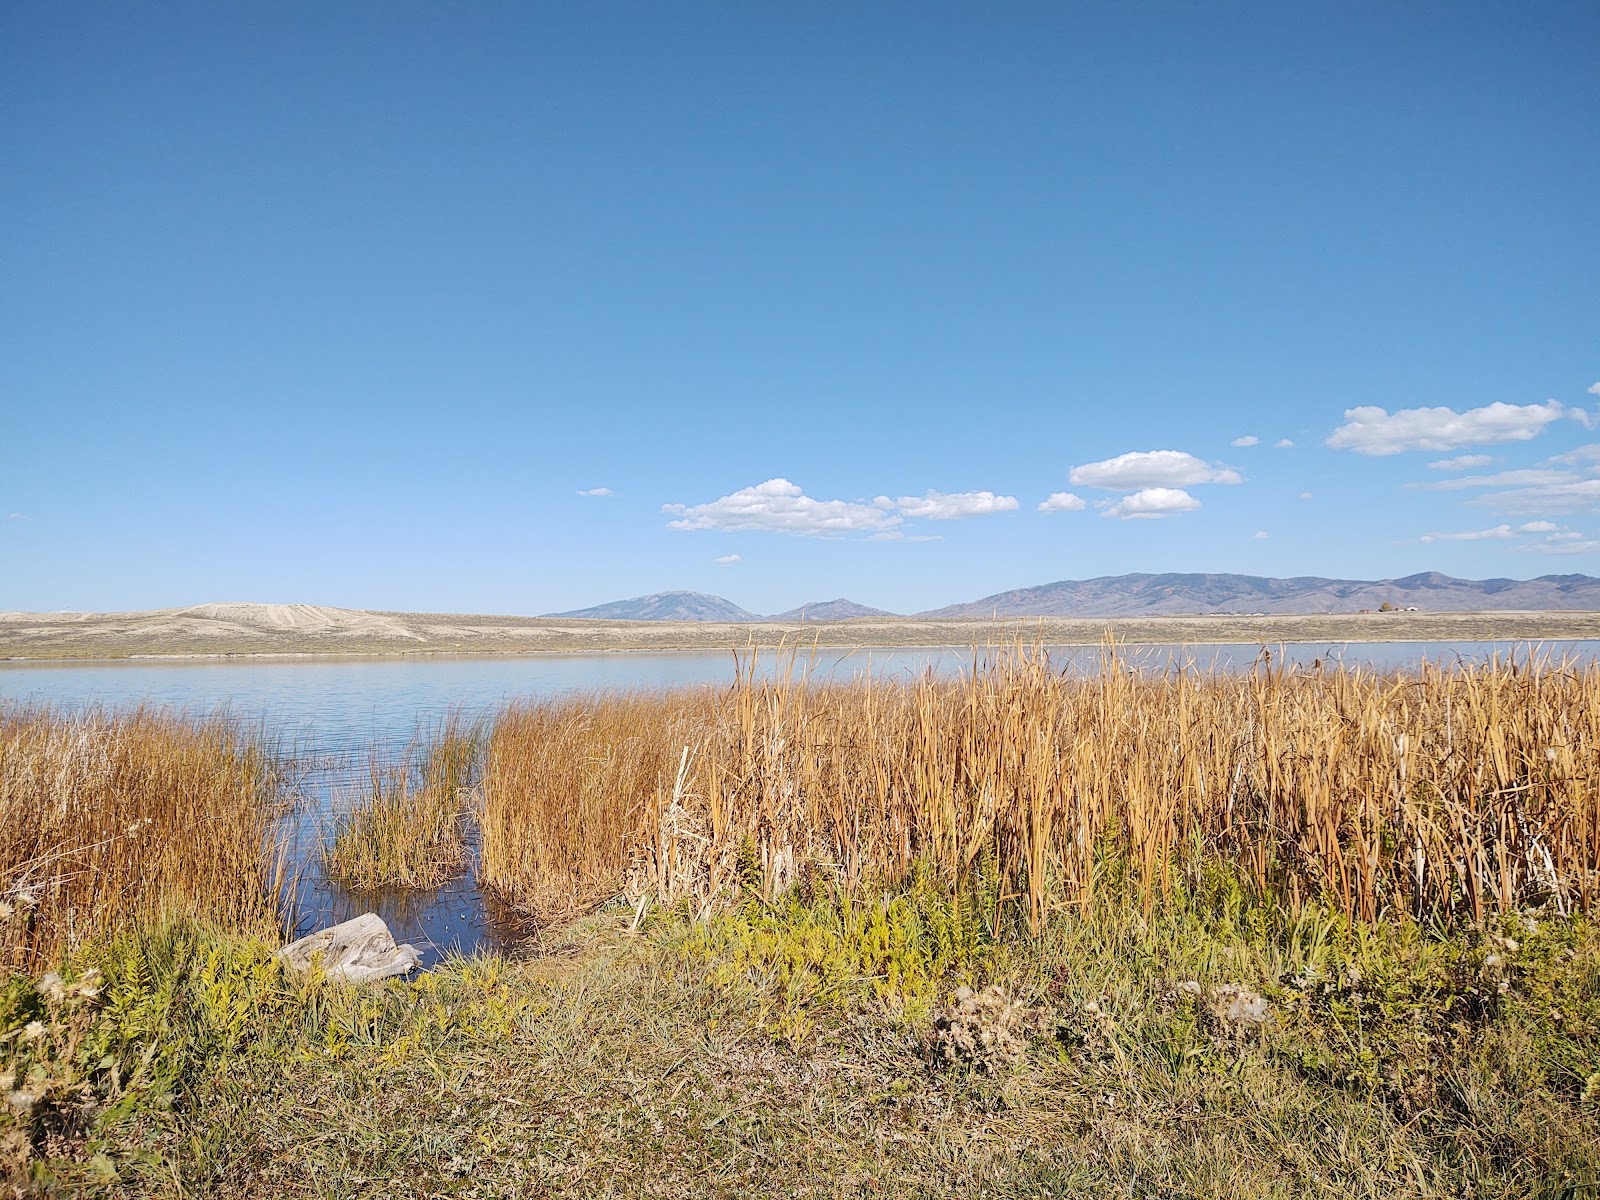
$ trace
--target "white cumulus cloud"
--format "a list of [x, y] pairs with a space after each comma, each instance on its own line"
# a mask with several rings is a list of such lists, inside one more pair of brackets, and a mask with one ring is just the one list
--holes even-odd
[[1067, 492], [1058, 492], [1050, 494], [1047, 499], [1038, 505], [1038, 512], [1058, 512], [1083, 510], [1085, 506], [1084, 500], [1074, 494]]
[[1269, 537], [1268, 531], [1260, 530], [1251, 535], [1251, 540], [1267, 540]]
[[716, 557], [713, 561], [718, 565], [727, 566], [738, 564], [742, 562], [742, 556], [737, 553]]
[[1101, 515], [1125, 520], [1162, 518], [1194, 510], [1201, 506], [1199, 501], [1182, 489], [1162, 487], [1152, 487], [1143, 489], [1125, 497], [1105, 509]]
[[608, 497], [613, 494], [611, 489], [607, 487], [598, 487], [590, 489], [584, 490], [579, 490], [576, 494], [580, 496], [593, 497]]
[[1231, 445], [1238, 448], [1249, 447], [1259, 444], [1259, 438], [1253, 435], [1243, 435], [1232, 440]]
[[1503, 524], [1490, 529], [1458, 532], [1432, 532], [1423, 535], [1419, 540], [1425, 544], [1440, 541], [1470, 541], [1509, 538], [1513, 536], [1513, 530], [1508, 524]]
[[1273, 443], [1273, 448], [1278, 449], [1286, 449], [1294, 447], [1294, 443], [1291, 439], [1283, 438]]
[[811, 536], [871, 535], [873, 540], [918, 541], [937, 539], [931, 535], [908, 535], [900, 528], [908, 518], [941, 521], [1017, 510], [1018, 499], [988, 491], [945, 493], [931, 490], [922, 496], [907, 496], [894, 499], [881, 495], [869, 500], [824, 500], [807, 496], [799, 485], [778, 477], [704, 504], [664, 504], [661, 511], [675, 517], [668, 527], [680, 530], [753, 530]]
[[1517, 531], [1521, 533], [1554, 533], [1559, 527], [1554, 523], [1549, 521], [1537, 520], [1518, 525]]
[[1587, 389], [1587, 393], [1600, 396], [1600, 382], [1596, 382]]
[[1386, 456], [1414, 450], [1447, 451], [1474, 445], [1531, 440], [1552, 422], [1572, 413], [1561, 402], [1550, 400], [1541, 405], [1513, 405], [1500, 402], [1459, 413], [1447, 406], [1399, 410], [1392, 414], [1378, 406], [1359, 406], [1345, 411], [1346, 423], [1335, 430], [1324, 443], [1332, 449], [1346, 449], [1371, 456]]
[[1427, 464], [1428, 469], [1444, 471], [1466, 470], [1478, 468], [1489, 465], [1493, 460], [1490, 455], [1461, 455], [1452, 458], [1434, 461]]
[[1015, 510], [1020, 505], [1015, 497], [999, 495], [989, 491], [979, 491], [949, 494], [931, 490], [921, 497], [899, 497], [894, 504], [905, 517], [935, 520], [949, 520]]
[[1068, 475], [1072, 484], [1112, 490], [1154, 490], [1179, 488], [1204, 483], [1237, 484], [1243, 481], [1238, 472], [1225, 466], [1215, 466], [1187, 453], [1173, 450], [1157, 450], [1145, 452], [1129, 452], [1111, 459], [1075, 466]]
[[820, 500], [807, 496], [799, 486], [783, 478], [775, 478], [701, 505], [664, 504], [661, 511], [677, 516], [668, 526], [680, 530], [752, 530], [810, 536], [824, 536], [892, 530], [903, 523], [903, 517], [880, 505], [838, 500]]

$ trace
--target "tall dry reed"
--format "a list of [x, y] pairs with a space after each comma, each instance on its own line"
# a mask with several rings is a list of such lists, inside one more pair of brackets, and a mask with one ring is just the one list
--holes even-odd
[[1454, 921], [1536, 903], [1588, 910], [1600, 895], [1600, 668], [1511, 661], [1391, 674], [1339, 669], [1284, 670], [1265, 658], [1244, 674], [1141, 670], [1111, 646], [1098, 671], [1059, 672], [1041, 651], [1022, 646], [976, 658], [962, 677], [809, 686], [793, 669], [763, 676], [750, 661], [730, 691], [557, 700], [509, 709], [492, 732], [486, 780], [483, 878], [515, 903], [539, 912], [628, 892], [705, 905], [737, 890], [741, 842], [755, 846], [769, 887], [780, 890], [802, 870], [831, 874], [845, 889], [903, 876], [921, 859], [955, 885], [992, 846], [1011, 892], [1037, 925], [1053, 911], [1094, 902], [1097, 854], [1108, 847], [1124, 855], [1153, 905], [1195, 855], [1228, 859], [1259, 889], [1291, 907], [1324, 902], [1362, 920], [1393, 912]]
[[718, 721], [723, 702], [711, 691], [696, 690], [676, 693], [635, 694], [615, 693], [580, 699], [510, 705], [498, 715], [488, 740], [480, 824], [482, 840], [480, 879], [512, 904], [546, 916], [581, 907], [617, 890], [638, 852], [637, 840], [665, 779], [669, 788], [685, 746], [698, 743]]
[[270, 754], [234, 722], [223, 718], [198, 719], [150, 709], [68, 715], [43, 707], [0, 707], [0, 968], [30, 970], [55, 961], [88, 936], [170, 916], [188, 916], [232, 926], [253, 925], [273, 918], [267, 843], [275, 796]]

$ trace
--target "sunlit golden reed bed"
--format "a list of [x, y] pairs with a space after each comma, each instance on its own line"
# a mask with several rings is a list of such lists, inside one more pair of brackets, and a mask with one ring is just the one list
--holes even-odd
[[955, 885], [992, 846], [1010, 893], [1034, 922], [1095, 901], [1097, 848], [1120, 851], [1155, 905], [1181, 866], [1212, 855], [1235, 862], [1257, 889], [1293, 910], [1323, 902], [1362, 920], [1389, 914], [1452, 922], [1537, 903], [1587, 911], [1600, 893], [1600, 667], [1511, 661], [1380, 675], [1341, 669], [1283, 670], [1267, 659], [1246, 674], [1140, 670], [1110, 650], [1102, 670], [1066, 674], [1026, 646], [994, 654], [959, 679], [873, 680], [806, 686], [802, 662], [766, 677], [749, 662], [732, 689], [563, 699], [516, 705], [502, 713], [489, 742], [483, 822], [483, 881], [531, 912], [552, 914], [620, 894], [705, 906], [737, 891], [741, 845], [758, 856], [770, 892], [808, 873], [846, 891], [904, 877], [919, 858]]
[[[855, 895], [905, 878], [919, 861], [952, 888], [962, 885], [986, 850], [997, 863], [1007, 898], [1037, 926], [1053, 913], [1094, 904], [1106, 854], [1128, 863], [1148, 905], [1158, 904], [1182, 868], [1207, 861], [1229, 861], [1258, 892], [1293, 911], [1324, 904], [1367, 921], [1390, 914], [1452, 924], [1531, 905], [1588, 912], [1600, 891], [1600, 667], [1511, 662], [1383, 675], [1341, 670], [1285, 670], [1266, 662], [1243, 674], [1143, 670], [1110, 652], [1102, 670], [1061, 673], [1038, 650], [1022, 647], [989, 654], [960, 677], [808, 684], [800, 661], [768, 674], [749, 661], [731, 688], [572, 697], [509, 706], [488, 736], [480, 820], [482, 882], [512, 904], [542, 919], [582, 910], [613, 897], [715, 907], [748, 886], [752, 861], [769, 897], [800, 880]], [[77, 715], [14, 706], [0, 710], [0, 953], [4, 966], [32, 969], [97, 933], [182, 914], [236, 926], [273, 916], [274, 757], [234, 723], [142, 710]], [[351, 883], [434, 885], [462, 867], [462, 789], [475, 739], [460, 723], [414, 755], [414, 778], [351, 815], [328, 866]]]
[[32, 970], [56, 960], [89, 937], [181, 915], [238, 927], [271, 918], [272, 906], [266, 875], [272, 860], [268, 841], [273, 819], [272, 757], [257, 739], [226, 719], [195, 719], [149, 709], [69, 715], [46, 708], [0, 707], [0, 969]]

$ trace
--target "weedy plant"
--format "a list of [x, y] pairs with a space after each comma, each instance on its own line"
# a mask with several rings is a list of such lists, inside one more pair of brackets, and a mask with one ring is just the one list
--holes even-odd
[[374, 754], [368, 787], [339, 818], [335, 836], [324, 857], [327, 875], [354, 889], [406, 888], [434, 889], [458, 876], [466, 867], [465, 827], [471, 816], [473, 778], [482, 743], [482, 727], [452, 710], [435, 730], [420, 730], [396, 765], [384, 765]]
[[237, 928], [256, 928], [273, 917], [268, 838], [280, 794], [271, 756], [258, 738], [222, 716], [200, 719], [147, 708], [113, 713], [95, 710], [69, 716], [44, 707], [0, 707], [0, 968], [36, 972], [59, 961], [87, 939], [102, 933], [187, 916]]

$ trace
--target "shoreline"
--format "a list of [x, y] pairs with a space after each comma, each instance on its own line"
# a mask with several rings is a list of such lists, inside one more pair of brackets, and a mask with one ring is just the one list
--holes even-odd
[[1281, 645], [1440, 642], [1540, 644], [1545, 642], [1600, 640], [1600, 611], [1425, 612], [1259, 615], [1080, 617], [973, 619], [872, 618], [828, 623], [629, 622], [556, 618], [384, 613], [332, 610], [314, 627], [286, 627], [245, 615], [226, 620], [208, 619], [179, 609], [137, 614], [0, 614], [0, 666], [110, 662], [213, 662], [360, 659], [510, 658], [633, 653], [731, 653], [743, 651], [963, 649], [1022, 641], [1060, 647], [1100, 646], [1109, 636], [1125, 646]]

